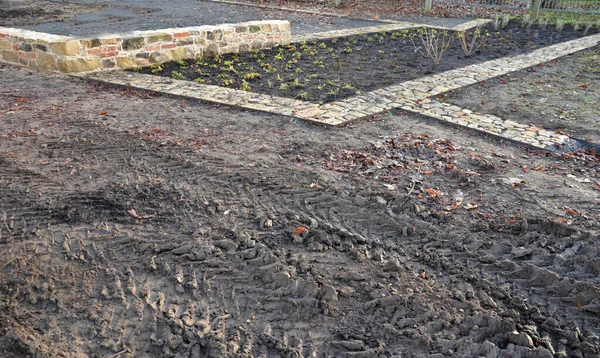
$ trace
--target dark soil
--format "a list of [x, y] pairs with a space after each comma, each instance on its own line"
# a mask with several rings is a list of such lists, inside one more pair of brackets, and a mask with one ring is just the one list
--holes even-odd
[[[434, 73], [441, 72], [501, 57], [522, 54], [538, 48], [577, 38], [583, 35], [583, 28], [576, 32], [569, 28], [559, 33], [552, 27], [541, 29], [536, 27], [527, 29], [516, 23], [512, 23], [496, 31], [492, 25], [482, 28], [481, 45], [470, 58], [465, 55], [457, 39], [453, 39], [451, 45], [443, 55], [439, 66], [434, 67], [431, 59], [424, 58], [414, 45], [424, 50], [417, 30], [360, 35], [319, 42], [291, 45], [253, 53], [233, 54], [170, 63], [142, 69], [143, 73], [153, 73], [163, 76], [198, 81], [202, 83], [249, 90], [255, 92], [322, 103], [330, 102]], [[587, 34], [595, 33], [596, 29], [592, 28]], [[454, 37], [455, 33], [449, 33], [449, 37]]]
[[525, 124], [531, 124], [551, 130], [564, 132], [576, 137], [600, 143], [600, 46], [525, 70], [503, 76], [444, 94], [441, 99], [475, 111], [491, 114]]

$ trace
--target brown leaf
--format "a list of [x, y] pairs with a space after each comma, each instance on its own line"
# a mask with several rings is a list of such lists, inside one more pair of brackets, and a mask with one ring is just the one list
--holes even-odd
[[306, 227], [302, 226], [298, 226], [291, 232], [295, 235], [300, 235], [308, 233], [309, 231]]

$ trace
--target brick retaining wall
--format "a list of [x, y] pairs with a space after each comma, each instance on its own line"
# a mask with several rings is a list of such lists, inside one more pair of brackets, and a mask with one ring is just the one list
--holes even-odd
[[119, 68], [123, 69], [188, 58], [218, 54], [241, 52], [289, 44], [291, 39], [289, 21], [269, 20], [243, 23], [144, 31], [137, 31], [121, 35], [112, 34], [86, 38], [75, 38], [12, 28], [0, 27], [0, 61], [19, 64], [38, 69], [68, 73], [78, 73]]

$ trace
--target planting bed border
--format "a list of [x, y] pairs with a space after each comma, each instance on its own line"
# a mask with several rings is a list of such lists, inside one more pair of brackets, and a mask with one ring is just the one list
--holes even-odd
[[14, 64], [18, 64], [37, 69], [67, 73], [76, 73], [115, 69], [123, 69], [207, 55], [241, 52], [289, 44], [291, 40], [291, 27], [289, 21], [275, 20], [265, 20], [240, 23], [143, 31], [136, 31], [124, 34], [111, 34], [82, 38], [49, 34], [14, 28], [0, 27], [0, 61]]
[[[521, 124], [492, 115], [485, 115], [432, 99], [439, 94], [556, 59], [597, 45], [600, 41], [600, 33], [538, 49], [527, 54], [497, 59], [444, 72], [376, 90], [340, 101], [323, 104], [319, 104], [216, 86], [199, 84], [189, 81], [182, 81], [136, 73], [113, 72], [97, 76], [93, 74], [85, 78], [100, 82], [159, 92], [247, 109], [294, 117], [314, 123], [331, 126], [339, 126], [392, 109], [399, 109], [433, 118], [442, 121], [541, 149], [554, 150], [558, 147], [575, 145], [576, 141], [567, 136], [549, 131], [542, 128]], [[337, 31], [318, 34], [313, 34], [311, 39], [344, 36]], [[391, 26], [411, 26], [407, 23], [401, 24], [370, 27], [369, 31], [383, 31]], [[305, 41], [307, 37], [303, 36], [292, 41]], [[360, 31], [360, 29], [352, 29], [347, 31]], [[466, 29], [463, 23], [461, 30]]]

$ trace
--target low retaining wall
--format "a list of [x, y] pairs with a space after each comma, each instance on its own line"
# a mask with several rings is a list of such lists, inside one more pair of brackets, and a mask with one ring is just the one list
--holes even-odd
[[87, 38], [78, 38], [48, 34], [13, 28], [0, 27], [0, 61], [19, 64], [34, 68], [65, 73], [77, 73], [113, 69], [123, 69], [188, 58], [218, 54], [241, 52], [289, 44], [291, 39], [290, 26], [289, 21], [256, 21], [243, 23], [133, 32], [121, 35], [105, 35]]

